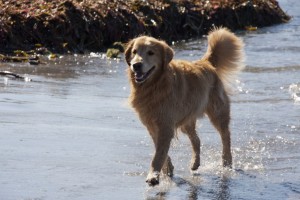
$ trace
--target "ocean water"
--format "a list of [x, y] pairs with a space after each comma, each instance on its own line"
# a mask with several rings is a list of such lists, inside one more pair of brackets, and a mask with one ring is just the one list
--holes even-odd
[[[234, 87], [234, 93], [231, 97], [232, 105], [232, 112], [231, 130], [232, 134], [233, 170], [223, 169], [221, 165], [221, 142], [218, 134], [205, 117], [198, 121], [197, 130], [202, 142], [201, 153], [201, 165], [198, 171], [193, 173], [188, 170], [191, 156], [191, 145], [184, 135], [173, 141], [170, 152], [175, 168], [174, 178], [162, 177], [159, 186], [152, 188], [147, 186], [145, 180], [153, 152], [153, 144], [146, 130], [128, 104], [127, 100], [130, 90], [126, 74], [126, 64], [123, 58], [116, 60], [108, 60], [101, 54], [64, 56], [55, 60], [46, 60], [46, 64], [35, 66], [17, 63], [0, 63], [1, 71], [8, 70], [32, 78], [32, 82], [19, 81], [0, 76], [0, 200], [61, 200], [128, 199], [187, 199], [191, 200], [200, 199], [279, 199], [300, 199], [300, 40], [300, 2], [295, 0], [279, 0], [281, 7], [294, 18], [288, 23], [264, 28], [249, 32], [242, 31], [236, 32], [245, 41], [246, 63], [247, 67], [240, 75]], [[195, 60], [201, 57], [206, 49], [206, 37], [177, 43], [171, 47], [176, 51], [175, 57], [180, 59]]]

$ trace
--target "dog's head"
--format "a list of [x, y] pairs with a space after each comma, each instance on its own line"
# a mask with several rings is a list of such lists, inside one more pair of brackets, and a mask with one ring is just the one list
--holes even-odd
[[140, 84], [146, 81], [150, 81], [154, 77], [159, 76], [161, 71], [169, 64], [173, 57], [174, 53], [172, 49], [164, 42], [151, 37], [146, 36], [142, 36], [132, 40], [129, 42], [125, 51], [125, 58], [128, 65], [136, 83]]

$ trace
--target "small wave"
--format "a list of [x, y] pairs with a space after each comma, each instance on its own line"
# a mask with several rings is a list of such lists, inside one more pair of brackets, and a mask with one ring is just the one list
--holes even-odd
[[296, 46], [276, 46], [274, 47], [265, 47], [259, 48], [254, 51], [259, 52], [290, 52], [294, 53], [296, 52], [300, 52], [300, 47]]
[[245, 66], [247, 67], [243, 70], [246, 72], [255, 73], [259, 73], [263, 72], [268, 73], [279, 72], [300, 71], [300, 65], [293, 65], [291, 66], [287, 66], [271, 67], [255, 66]]
[[280, 184], [282, 185], [295, 193], [300, 194], [300, 184], [288, 182], [284, 182]]
[[300, 84], [291, 84], [289, 87], [289, 92], [291, 96], [295, 103], [300, 103]]

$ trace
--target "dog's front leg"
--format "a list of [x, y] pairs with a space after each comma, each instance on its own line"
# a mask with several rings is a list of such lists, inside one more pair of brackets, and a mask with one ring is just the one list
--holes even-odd
[[169, 130], [160, 131], [155, 134], [156, 133], [150, 135], [152, 136], [155, 146], [155, 153], [153, 158], [151, 164], [150, 170], [148, 175], [146, 181], [149, 185], [150, 186], [154, 186], [158, 184], [159, 184], [159, 178], [160, 172], [168, 156], [168, 152], [173, 135], [173, 130], [171, 129], [167, 129]]

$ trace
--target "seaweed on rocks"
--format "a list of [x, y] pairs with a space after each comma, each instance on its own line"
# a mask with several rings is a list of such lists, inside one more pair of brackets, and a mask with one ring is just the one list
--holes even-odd
[[274, 24], [286, 22], [291, 18], [282, 11], [276, 0], [168, 0], [130, 0], [126, 1], [118, 0], [67, 0], [63, 1], [55, 0], [39, 0], [35, 1], [25, 0], [0, 0], [0, 52], [5, 54], [13, 52], [13, 50], [20, 49], [27, 51], [34, 50], [38, 44], [52, 52], [59, 53], [81, 53], [93, 51], [102, 51], [108, 48], [115, 42], [126, 42], [130, 39], [139, 35], [149, 35], [166, 40], [168, 42], [192, 38], [206, 34], [215, 26], [222, 26], [227, 27], [232, 30], [243, 29], [247, 27], [258, 27], [269, 26]]

